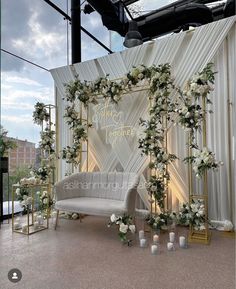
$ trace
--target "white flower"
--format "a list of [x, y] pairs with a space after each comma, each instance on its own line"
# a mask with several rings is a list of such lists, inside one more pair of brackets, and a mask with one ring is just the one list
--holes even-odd
[[131, 76], [134, 76], [132, 77], [137, 78], [140, 72], [138, 68], [134, 68], [131, 72], [131, 74], [130, 72]]
[[123, 233], [127, 233], [128, 227], [128, 225], [126, 225], [123, 223], [121, 223], [120, 226], [119, 231]]
[[139, 75], [138, 73], [138, 77], [139, 79], [143, 79], [144, 76], [141, 72]]
[[79, 215], [77, 213], [73, 213], [71, 217], [73, 218], [71, 219], [74, 219], [75, 220], [76, 218], [77, 220]]
[[199, 230], [205, 230], [206, 229], [204, 224], [201, 224], [199, 228]]
[[116, 222], [117, 218], [115, 215], [116, 214], [112, 214], [110, 218], [110, 219], [112, 223], [115, 222]]
[[43, 199], [43, 204], [47, 204], [48, 203], [48, 199], [46, 198]]
[[224, 231], [231, 231], [233, 228], [233, 224], [230, 222], [232, 221], [226, 220], [224, 222]]
[[164, 161], [167, 161], [169, 156], [167, 155], [169, 154], [164, 153], [162, 158], [163, 158]]
[[135, 229], [135, 225], [129, 225], [129, 230], [130, 228], [131, 233], [135, 233], [136, 227]]
[[19, 197], [20, 193], [20, 188], [17, 188], [15, 192], [17, 196], [18, 195]]
[[201, 216], [205, 215], [204, 214], [204, 210], [199, 210], [198, 214]]

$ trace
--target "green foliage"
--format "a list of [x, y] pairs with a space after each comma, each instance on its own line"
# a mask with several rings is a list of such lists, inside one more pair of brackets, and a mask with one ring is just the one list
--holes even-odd
[[17, 146], [15, 142], [9, 139], [7, 139], [7, 137], [8, 131], [6, 130], [1, 126], [0, 127], [0, 157], [2, 157], [7, 156], [8, 150], [11, 149], [15, 149]]
[[[21, 179], [25, 177], [30, 176], [30, 169], [26, 166], [22, 166], [17, 168], [16, 169], [16, 170], [10, 174], [9, 179], [9, 195], [10, 201], [12, 198], [12, 185], [20, 182]], [[8, 199], [8, 175], [6, 174], [4, 174], [3, 183], [3, 198], [6, 202]]]

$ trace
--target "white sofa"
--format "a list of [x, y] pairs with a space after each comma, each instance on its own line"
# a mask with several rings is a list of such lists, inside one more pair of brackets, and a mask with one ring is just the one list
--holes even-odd
[[137, 193], [137, 187], [139, 183], [139, 176], [134, 173], [126, 173], [114, 172], [110, 173], [104, 172], [83, 172], [81, 173], [76, 173], [55, 184], [55, 196], [56, 200], [55, 207], [57, 211], [57, 219], [55, 227], [56, 230], [58, 219], [59, 211], [75, 212], [83, 214], [105, 216], [109, 216], [112, 214], [122, 215], [126, 213], [131, 215], [135, 215], [135, 204]]

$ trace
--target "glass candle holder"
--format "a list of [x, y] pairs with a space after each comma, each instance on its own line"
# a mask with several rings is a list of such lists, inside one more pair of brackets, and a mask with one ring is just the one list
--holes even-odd
[[186, 249], [188, 247], [187, 240], [186, 236], [180, 236], [179, 239], [179, 247], [183, 249]]
[[147, 239], [143, 238], [141, 239], [140, 240], [140, 247], [143, 248], [147, 247]]
[[167, 245], [167, 250], [170, 251], [170, 252], [175, 250], [174, 244], [172, 242], [168, 242]]

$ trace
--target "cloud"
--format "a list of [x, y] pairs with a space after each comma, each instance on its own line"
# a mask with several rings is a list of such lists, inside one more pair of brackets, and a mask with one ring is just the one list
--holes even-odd
[[2, 76], [2, 77], [5, 82], [14, 83], [19, 83], [31, 86], [41, 86], [41, 84], [40, 83], [36, 81], [25, 77], [13, 76], [6, 76], [5, 78], [3, 73]]
[[5, 129], [6, 127], [9, 132], [8, 135], [10, 137], [14, 137], [23, 140], [27, 140], [36, 143], [38, 143], [40, 139], [40, 127], [36, 125], [32, 122], [32, 116], [30, 115], [24, 114], [26, 115], [14, 116], [8, 116], [6, 115], [2, 116], [2, 120], [1, 123]]
[[[57, 63], [64, 66], [66, 59], [66, 47], [66, 23], [61, 15], [43, 1], [33, 0], [30, 1], [26, 0], [16, 1], [10, 0], [2, 3], [2, 48], [3, 48], [31, 61], [47, 67], [54, 67], [58, 66]], [[20, 71], [25, 67], [26, 63], [2, 52], [2, 62], [1, 66], [3, 71]], [[58, 0], [56, 4], [61, 4], [65, 2], [64, 0]]]

